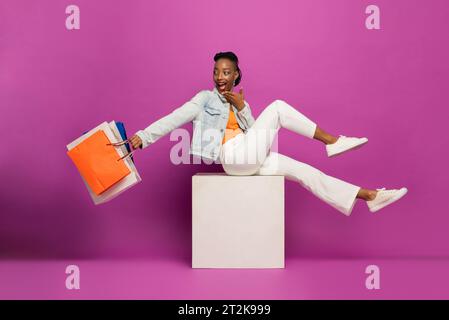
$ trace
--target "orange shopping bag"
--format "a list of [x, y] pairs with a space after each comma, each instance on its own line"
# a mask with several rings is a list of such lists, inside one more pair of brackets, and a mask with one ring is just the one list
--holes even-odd
[[72, 160], [78, 169], [80, 173], [93, 192], [98, 195], [105, 191], [130, 173], [130, 169], [124, 164], [114, 146], [108, 145], [110, 141], [103, 130], [99, 130], [67, 152], [68, 155]]

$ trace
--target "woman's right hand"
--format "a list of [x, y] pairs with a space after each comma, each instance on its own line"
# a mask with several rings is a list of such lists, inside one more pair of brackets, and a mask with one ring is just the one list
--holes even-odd
[[133, 149], [141, 148], [142, 146], [142, 141], [138, 135], [135, 135], [131, 137], [130, 142], [131, 145]]

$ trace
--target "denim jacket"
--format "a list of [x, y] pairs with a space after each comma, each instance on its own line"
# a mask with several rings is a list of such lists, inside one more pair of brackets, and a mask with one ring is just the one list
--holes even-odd
[[[142, 141], [142, 148], [145, 148], [173, 130], [183, 125], [188, 122], [193, 122], [193, 135], [191, 143], [190, 154], [216, 161], [220, 153], [221, 144], [225, 131], [229, 116], [230, 103], [228, 103], [223, 95], [222, 96], [214, 86], [214, 90], [203, 90], [197, 93], [192, 99], [176, 109], [166, 116], [154, 122], [143, 130], [140, 130], [136, 133]], [[236, 116], [237, 121], [244, 134], [252, 126], [255, 120], [252, 114], [249, 104], [244, 100], [244, 108], [240, 111], [232, 104], [232, 109]]]

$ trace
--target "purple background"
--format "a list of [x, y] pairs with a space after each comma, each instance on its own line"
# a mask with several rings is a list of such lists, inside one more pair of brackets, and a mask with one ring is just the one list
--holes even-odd
[[[363, 148], [335, 158], [327, 158], [323, 144], [284, 130], [280, 132], [279, 151], [316, 167], [328, 174], [368, 188], [408, 186], [410, 192], [404, 199], [376, 214], [371, 214], [360, 199], [350, 218], [346, 217], [293, 182], [286, 182], [286, 258], [377, 257], [447, 257], [449, 253], [447, 184], [449, 176], [447, 144], [449, 55], [448, 30], [449, 3], [444, 0], [350, 1], [298, 0], [254, 1], [173, 1], [48, 1], [0, 0], [0, 100], [3, 140], [0, 156], [0, 257], [4, 259], [32, 258], [167, 258], [190, 263], [191, 245], [191, 176], [200, 171], [223, 171], [219, 165], [173, 165], [168, 156], [173, 143], [167, 136], [135, 156], [143, 182], [106, 205], [94, 206], [78, 173], [67, 155], [65, 146], [85, 131], [106, 120], [124, 120], [130, 135], [183, 104], [201, 89], [212, 89], [213, 55], [219, 51], [233, 50], [240, 57], [245, 95], [256, 117], [273, 99], [284, 99], [331, 133], [367, 137], [371, 140]], [[71, 31], [65, 29], [65, 7], [73, 2], [81, 8], [81, 30]], [[381, 30], [366, 30], [364, 9], [371, 3], [381, 7]]]

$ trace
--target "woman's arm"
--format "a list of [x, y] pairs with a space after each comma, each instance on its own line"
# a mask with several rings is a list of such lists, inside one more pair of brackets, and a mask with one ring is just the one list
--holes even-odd
[[254, 124], [255, 120], [252, 114], [249, 104], [245, 101], [244, 102], [245, 106], [239, 111], [238, 110], [237, 115], [245, 126], [247, 128], [243, 128], [246, 130], [248, 129]]
[[245, 127], [243, 128], [245, 131], [251, 127], [255, 121], [254, 117], [252, 115], [249, 104], [244, 100], [243, 88], [241, 88], [238, 93], [230, 91], [223, 92], [223, 96], [225, 97], [227, 101], [233, 105], [238, 109], [237, 116], [241, 121]]
[[139, 130], [131, 139], [131, 143], [134, 148], [140, 147], [143, 149], [147, 147], [165, 135], [188, 122], [192, 121], [201, 111], [208, 99], [208, 94], [207, 90], [203, 90], [198, 93], [189, 101], [185, 103], [180, 107], [176, 109], [166, 116], [154, 122], [143, 130]]

